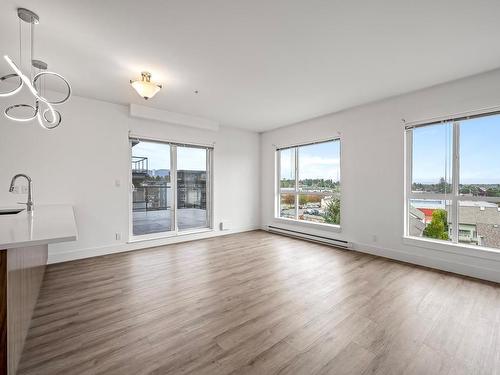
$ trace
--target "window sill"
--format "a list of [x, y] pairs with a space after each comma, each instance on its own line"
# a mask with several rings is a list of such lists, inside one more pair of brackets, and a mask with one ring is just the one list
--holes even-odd
[[276, 223], [288, 224], [294, 226], [315, 229], [320, 230], [324, 230], [332, 232], [341, 233], [342, 229], [340, 225], [330, 224], [316, 223], [314, 222], [302, 221], [291, 219], [275, 217], [273, 220]]
[[500, 261], [500, 250], [492, 249], [478, 246], [474, 246], [463, 244], [450, 243], [443, 241], [407, 236], [403, 236], [403, 244], [432, 250], [441, 251], [458, 255]]
[[212, 228], [195, 228], [193, 229], [185, 230], [177, 232], [177, 235], [175, 236], [185, 236], [195, 234], [210, 232], [212, 232], [215, 230]]
[[129, 239], [128, 243], [134, 243], [167, 239], [180, 237], [192, 235], [205, 233], [209, 232], [213, 232], [215, 230], [212, 228], [200, 228], [198, 229], [194, 229], [175, 232], [168, 232], [160, 233], [156, 235], [151, 235], [135, 236]]

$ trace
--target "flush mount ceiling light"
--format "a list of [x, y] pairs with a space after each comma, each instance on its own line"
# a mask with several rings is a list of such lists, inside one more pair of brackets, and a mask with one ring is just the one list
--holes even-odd
[[157, 84], [151, 81], [151, 73], [147, 72], [142, 72], [141, 75], [142, 77], [140, 81], [138, 80], [134, 81], [130, 80], [130, 83], [137, 93], [146, 100], [151, 98], [159, 92], [162, 87], [162, 85]]
[[[4, 58], [14, 72], [14, 73], [0, 77], [0, 84], [5, 81], [14, 81], [17, 83], [15, 88], [8, 91], [0, 91], [0, 97], [5, 97], [12, 96], [20, 92], [25, 85], [34, 97], [34, 105], [26, 104], [18, 104], [12, 105], [5, 109], [4, 114], [8, 119], [19, 122], [25, 122], [33, 120], [36, 118], [41, 126], [46, 129], [53, 129], [60, 125], [62, 118], [60, 112], [54, 109], [53, 106], [65, 103], [71, 97], [71, 87], [66, 79], [58, 73], [47, 71], [47, 64], [42, 61], [33, 59], [34, 31], [34, 25], [39, 24], [39, 19], [38, 15], [28, 9], [18, 8], [17, 12], [19, 19], [19, 37], [20, 41], [19, 58], [19, 67], [8, 55], [4, 55]], [[60, 79], [65, 85], [67, 89], [67, 93], [62, 100], [52, 101], [48, 100], [45, 96], [45, 80], [46, 76], [51, 76]], [[30, 51], [27, 55], [29, 62], [25, 65], [29, 66], [29, 76], [22, 72], [23, 61], [22, 34], [21, 36], [22, 26], [21, 21], [30, 24]], [[17, 116], [13, 113], [20, 108], [29, 110], [31, 115], [23, 117]]]

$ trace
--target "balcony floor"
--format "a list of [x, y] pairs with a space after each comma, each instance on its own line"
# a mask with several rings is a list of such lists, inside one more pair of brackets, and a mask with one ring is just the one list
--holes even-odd
[[[133, 211], [133, 236], [155, 233], [167, 232], [171, 230], [171, 209], [166, 210], [147, 211]], [[206, 210], [193, 208], [178, 209], [178, 224], [179, 230], [199, 228], [207, 227]]]

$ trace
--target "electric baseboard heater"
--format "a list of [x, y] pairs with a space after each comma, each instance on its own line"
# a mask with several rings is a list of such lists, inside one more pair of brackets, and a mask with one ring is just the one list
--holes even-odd
[[280, 228], [275, 226], [268, 226], [268, 231], [272, 233], [280, 234], [301, 239], [307, 240], [320, 243], [342, 248], [349, 249], [353, 248], [350, 242], [317, 235], [305, 233], [298, 231], [287, 229]]

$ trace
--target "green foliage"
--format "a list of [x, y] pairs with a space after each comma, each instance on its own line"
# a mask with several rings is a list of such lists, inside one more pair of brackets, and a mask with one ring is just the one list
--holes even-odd
[[[300, 184], [304, 190], [318, 189], [325, 190], [339, 190], [339, 182], [331, 179], [304, 179], [300, 180]], [[280, 181], [281, 188], [291, 188], [295, 187], [295, 179], [290, 179], [282, 178]]]
[[472, 190], [470, 186], [461, 186], [459, 190], [459, 193], [462, 194], [472, 194]]
[[295, 184], [295, 180], [287, 179], [281, 179], [280, 184], [281, 188], [293, 188]]
[[500, 197], [500, 185], [490, 184], [477, 184], [473, 185], [460, 185], [460, 194], [464, 194], [476, 196], [496, 197]]
[[426, 227], [423, 232], [424, 237], [445, 240], [449, 240], [448, 231], [447, 211], [443, 209], [438, 209], [433, 212], [431, 221]]
[[300, 180], [300, 185], [301, 185], [307, 189], [308, 188], [330, 189], [334, 189], [338, 187], [339, 183], [338, 181], [334, 181], [331, 179], [302, 179], [304, 180]]
[[285, 204], [290, 206], [294, 206], [295, 204], [295, 196], [292, 194], [283, 194], [281, 197], [281, 204]]
[[[463, 184], [459, 186], [459, 190], [460, 194], [467, 195], [477, 196], [496, 197], [500, 197], [500, 184], [475, 184], [469, 185]], [[430, 192], [434, 192], [444, 194], [448, 194], [452, 192], [451, 185], [452, 184], [446, 183], [445, 178], [441, 178], [439, 183], [435, 184], [412, 183], [412, 191]]]
[[321, 202], [322, 197], [318, 195], [299, 195], [299, 205], [302, 206], [307, 204], [308, 203], [317, 203]]
[[439, 183], [435, 184], [431, 184], [415, 183], [412, 184], [412, 191], [432, 192], [444, 194], [448, 194], [451, 193], [452, 189], [452, 185], [451, 184], [446, 182], [446, 180], [442, 177], [441, 176]]
[[325, 222], [331, 224], [340, 224], [340, 199], [338, 198], [333, 198], [327, 205], [325, 211], [323, 215]]
[[486, 191], [486, 196], [491, 197], [500, 197], [500, 187], [497, 186], [496, 188], [488, 188]]

